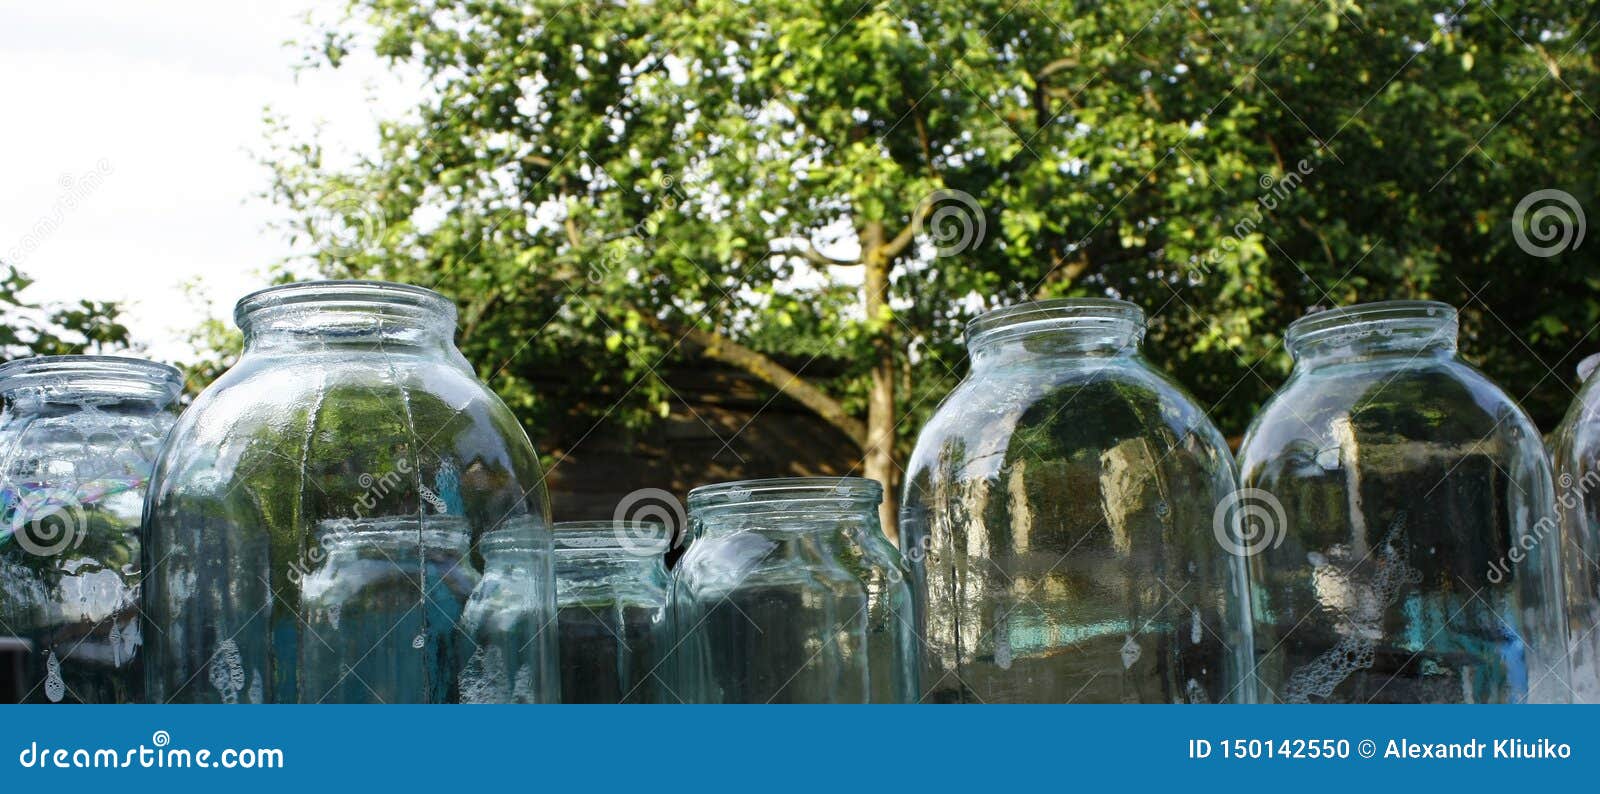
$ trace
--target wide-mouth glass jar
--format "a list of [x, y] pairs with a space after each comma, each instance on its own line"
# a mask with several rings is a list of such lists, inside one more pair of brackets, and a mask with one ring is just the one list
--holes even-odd
[[668, 672], [664, 664], [674, 641], [667, 607], [669, 578], [664, 559], [672, 540], [671, 530], [662, 524], [641, 522], [594, 521], [586, 522], [560, 522], [555, 525], [557, 594], [562, 700], [567, 703], [649, 703], [678, 702], [667, 681]]
[[1290, 378], [1253, 421], [1239, 453], [1241, 479], [1257, 516], [1249, 562], [1261, 698], [1270, 702], [1550, 702], [1568, 698], [1559, 532], [1555, 532], [1550, 468], [1536, 426], [1511, 398], [1457, 355], [1458, 312], [1444, 303], [1395, 300], [1322, 311], [1298, 320], [1287, 329], [1286, 344], [1295, 361]]
[[33, 702], [136, 703], [142, 695], [141, 636], [138, 619], [142, 506], [152, 466], [175, 416], [183, 379], [173, 367], [139, 359], [104, 356], [52, 356], [15, 360], [0, 367], [0, 638], [9, 634], [24, 663], [18, 700]]
[[704, 486], [689, 493], [689, 512], [695, 540], [675, 570], [671, 602], [680, 642], [672, 661], [679, 696], [691, 703], [837, 703], [904, 702], [915, 688], [916, 663], [910, 590], [902, 576], [894, 576], [888, 568], [904, 565], [883, 561], [857, 539], [883, 534], [876, 513], [883, 496], [880, 483], [862, 478], [813, 477], [741, 481]]
[[1236, 485], [1228, 447], [1199, 404], [1141, 355], [1145, 316], [1135, 304], [1112, 299], [1068, 299], [1023, 304], [984, 313], [966, 329], [972, 368], [922, 430], [908, 466], [901, 521], [902, 547], [917, 574], [924, 644], [923, 697], [936, 702], [1215, 702], [1247, 699], [1248, 625], [1241, 558], [1227, 533], [1216, 530]]
[[[481, 383], [453, 343], [456, 313], [451, 301], [428, 289], [379, 282], [302, 282], [267, 289], [242, 298], [234, 315], [246, 341], [240, 360], [200, 395], [176, 426], [153, 476], [147, 518], [145, 614], [149, 626], [152, 697], [163, 702], [452, 702], [464, 699], [554, 701], [555, 689], [554, 584], [547, 498], [535, 449], [507, 407]], [[529, 603], [515, 620], [471, 623], [469, 605], [505, 595], [508, 587]], [[487, 552], [503, 537], [529, 547], [522, 566], [491, 564]], [[485, 682], [490, 667], [506, 676]]]

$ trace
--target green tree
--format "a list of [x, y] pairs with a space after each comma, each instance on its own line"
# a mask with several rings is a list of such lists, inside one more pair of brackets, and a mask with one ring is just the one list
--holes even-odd
[[[744, 369], [838, 427], [862, 448], [864, 474], [896, 484], [898, 455], [961, 372], [960, 326], [978, 310], [1033, 297], [1112, 294], [1140, 302], [1151, 315], [1151, 356], [1213, 404], [1223, 429], [1235, 435], [1289, 367], [1280, 330], [1309, 308], [1392, 297], [1437, 297], [1465, 307], [1468, 352], [1530, 400], [1547, 423], [1569, 396], [1546, 367], [1565, 367], [1600, 314], [1592, 247], [1568, 247], [1549, 259], [1526, 254], [1511, 231], [1516, 204], [1534, 189], [1559, 188], [1594, 208], [1595, 7], [1560, 3], [1348, 2], [984, 2], [980, 0], [630, 3], [354, 0], [347, 18], [316, 32], [312, 63], [334, 68], [357, 49], [421, 70], [427, 87], [413, 111], [382, 124], [379, 150], [352, 167], [331, 168], [317, 142], [275, 135], [272, 195], [296, 212], [290, 226], [321, 273], [395, 278], [439, 287], [463, 304], [463, 348], [519, 413], [537, 426], [576, 407], [614, 422], [648, 423], [676, 399], [656, 370], [667, 357], [702, 357]], [[540, 370], [569, 373], [561, 390], [534, 392], [528, 378]], [[818, 355], [843, 363], [821, 378], [808, 365]]]
[[26, 300], [22, 294], [33, 282], [14, 266], [0, 263], [4, 271], [0, 276], [0, 361], [39, 355], [63, 355], [106, 352], [128, 347], [130, 343], [129, 330], [120, 322], [120, 307], [117, 303], [81, 300], [74, 304], [38, 304]]

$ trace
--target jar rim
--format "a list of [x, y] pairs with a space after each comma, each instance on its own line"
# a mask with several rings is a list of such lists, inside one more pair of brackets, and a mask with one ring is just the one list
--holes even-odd
[[1580, 382], [1587, 382], [1597, 369], [1600, 369], [1600, 353], [1594, 353], [1582, 359], [1577, 365], [1576, 369]]
[[751, 479], [702, 485], [691, 490], [688, 499], [691, 509], [743, 504], [758, 504], [776, 502], [815, 501], [838, 502], [842, 500], [877, 505], [883, 499], [883, 486], [876, 480], [862, 477], [805, 476]]
[[587, 520], [556, 522], [552, 525], [555, 551], [567, 553], [624, 551], [636, 556], [642, 556], [663, 553], [670, 547], [673, 537], [673, 530], [665, 524], [651, 521]]
[[263, 311], [295, 305], [323, 305], [343, 307], [378, 306], [401, 307], [449, 317], [453, 325], [456, 308], [451, 300], [435, 290], [408, 284], [377, 280], [336, 279], [303, 281], [270, 286], [247, 294], [236, 303], [234, 314], [235, 325], [246, 330], [249, 317]]
[[983, 313], [966, 324], [965, 332], [966, 345], [970, 348], [978, 344], [1054, 331], [1082, 331], [1129, 334], [1142, 337], [1146, 323], [1146, 315], [1140, 306], [1132, 302], [1116, 298], [1063, 298], [1027, 302], [996, 308]]
[[482, 553], [497, 551], [547, 551], [551, 548], [546, 536], [550, 534], [547, 529], [548, 524], [540, 521], [534, 515], [519, 515], [506, 518], [494, 526], [483, 531], [476, 542], [478, 550]]
[[[1285, 343], [1291, 353], [1308, 345], [1330, 339], [1344, 339], [1376, 334], [1386, 334], [1395, 330], [1408, 330], [1437, 333], [1441, 330], [1454, 327], [1458, 321], [1458, 310], [1449, 304], [1430, 300], [1386, 300], [1334, 307], [1306, 315], [1293, 321], [1285, 332]], [[1449, 341], [1455, 341], [1453, 331]]]
[[183, 374], [177, 368], [163, 363], [141, 358], [103, 355], [47, 355], [17, 359], [0, 364], [0, 395], [25, 388], [51, 388], [66, 393], [125, 393], [129, 386], [142, 387], [146, 390], [173, 400], [181, 392], [184, 382]]

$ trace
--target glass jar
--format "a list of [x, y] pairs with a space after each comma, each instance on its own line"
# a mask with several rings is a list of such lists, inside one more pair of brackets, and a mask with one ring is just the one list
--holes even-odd
[[137, 359], [95, 356], [54, 356], [15, 360], [0, 367], [0, 635], [10, 635], [23, 663], [21, 701], [30, 702], [126, 703], [142, 700], [141, 635], [137, 617], [140, 580], [140, 521], [146, 486], [159, 449], [177, 414], [176, 399], [183, 385], [179, 372], [165, 365]]
[[910, 589], [903, 576], [896, 577], [861, 540], [882, 533], [877, 514], [883, 488], [871, 479], [817, 477], [743, 481], [700, 487], [689, 493], [689, 510], [694, 539], [675, 571], [670, 603], [681, 640], [672, 660], [679, 697], [690, 703], [835, 703], [904, 702], [915, 688], [916, 662]]
[[[466, 660], [451, 657], [434, 664], [418, 664], [412, 656], [458, 655], [467, 651], [452, 636], [461, 620], [463, 609], [481, 579], [470, 559], [471, 535], [466, 521], [456, 516], [389, 515], [371, 518], [340, 518], [321, 521], [315, 534], [327, 557], [299, 581], [303, 630], [312, 637], [299, 645], [300, 690], [317, 695], [314, 702], [343, 703], [450, 702], [457, 678], [434, 674], [438, 668], [461, 669]], [[368, 653], [392, 636], [407, 639], [425, 654]], [[483, 540], [486, 555], [492, 535]], [[266, 693], [247, 693], [249, 700]]]
[[1457, 355], [1458, 313], [1448, 305], [1421, 300], [1355, 305], [1302, 317], [1288, 328], [1285, 343], [1295, 362], [1289, 379], [1252, 422], [1239, 454], [1241, 479], [1258, 521], [1248, 559], [1262, 699], [1275, 702], [1544, 702], [1565, 700], [1568, 692], [1559, 540], [1555, 531], [1550, 468], [1536, 426], [1513, 400]]
[[1198, 404], [1139, 353], [1146, 326], [1141, 308], [1117, 299], [1069, 299], [1022, 304], [985, 313], [966, 328], [972, 368], [922, 430], [909, 464], [901, 520], [902, 545], [916, 573], [925, 645], [924, 698], [938, 702], [1214, 702], [1248, 699], [1248, 610], [1243, 595], [1242, 559], [1217, 529], [1219, 511], [1236, 488], [1229, 447]]
[[[246, 341], [240, 360], [200, 395], [176, 426], [153, 476], [147, 518], [145, 605], [152, 697], [161, 702], [454, 702], [466, 696], [509, 701], [519, 685], [529, 701], [555, 700], [555, 632], [541, 630], [554, 620], [554, 588], [547, 498], [535, 449], [506, 406], [478, 380], [453, 343], [456, 310], [446, 298], [428, 290], [385, 282], [304, 282], [270, 288], [242, 298], [234, 315]], [[485, 681], [483, 624], [470, 622], [473, 602], [501, 596], [510, 587], [531, 603], [511, 624], [489, 628], [533, 639], [497, 647], [509, 681]], [[501, 542], [527, 545], [523, 568], [489, 559]]]
[[[484, 535], [478, 547], [484, 559], [483, 575], [467, 602], [462, 619], [463, 633], [471, 638], [474, 650], [461, 677], [461, 701], [467, 703], [528, 703], [553, 702], [559, 683], [555, 673], [545, 676], [543, 670], [554, 670], [555, 660], [525, 653], [529, 647], [546, 647], [554, 631], [544, 577], [553, 569], [548, 533], [532, 515], [508, 519], [501, 528]], [[549, 689], [541, 688], [546, 677], [550, 678]]]
[[613, 521], [556, 523], [555, 528], [558, 621], [563, 703], [649, 703], [678, 702], [665, 681], [667, 674], [664, 663], [674, 643], [667, 608], [669, 578], [663, 557], [671, 544], [672, 532], [662, 524]]
[[1584, 359], [1578, 369], [1582, 386], [1551, 441], [1557, 513], [1560, 521], [1568, 612], [1573, 700], [1589, 704], [1600, 703], [1600, 384], [1600, 378], [1591, 377], [1600, 361], [1600, 353]]

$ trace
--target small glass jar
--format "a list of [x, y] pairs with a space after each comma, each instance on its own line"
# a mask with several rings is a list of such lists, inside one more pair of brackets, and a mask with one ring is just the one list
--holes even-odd
[[561, 522], [555, 525], [557, 592], [562, 701], [568, 703], [651, 703], [678, 702], [665, 680], [668, 674], [664, 665], [674, 640], [667, 608], [669, 578], [663, 557], [672, 542], [671, 531], [662, 524], [613, 521]]
[[[145, 612], [152, 697], [162, 702], [452, 702], [469, 699], [554, 701], [556, 688], [554, 613], [554, 581], [548, 503], [537, 453], [510, 411], [478, 378], [453, 343], [456, 314], [451, 301], [427, 289], [379, 282], [303, 282], [270, 288], [242, 298], [234, 315], [246, 341], [239, 361], [199, 396], [174, 429], [152, 479], [147, 515]], [[488, 681], [483, 623], [469, 623], [471, 599], [492, 599], [509, 588], [531, 602], [500, 635], [522, 632], [527, 642], [497, 646], [507, 680]], [[501, 534], [530, 547], [521, 566], [488, 559]]]
[[[448, 702], [456, 685], [455, 677], [439, 675], [434, 671], [462, 669], [465, 658], [436, 659], [437, 654], [460, 655], [466, 650], [453, 636], [464, 606], [481, 579], [470, 559], [471, 537], [467, 522], [455, 516], [437, 516], [424, 523], [418, 516], [397, 516], [325, 520], [319, 525], [318, 541], [327, 558], [300, 581], [300, 612], [312, 641], [300, 643], [300, 685], [305, 701], [321, 703], [359, 703]], [[420, 654], [371, 653], [393, 635], [408, 640]], [[263, 692], [233, 692], [247, 702], [260, 702]]]
[[1568, 633], [1571, 655], [1573, 700], [1588, 704], [1600, 703], [1600, 378], [1592, 377], [1600, 360], [1600, 353], [1584, 359], [1577, 369], [1583, 385], [1551, 440], [1551, 447], [1557, 512], [1560, 519], [1569, 622]]
[[834, 703], [905, 702], [914, 691], [917, 662], [910, 588], [895, 566], [881, 559], [882, 547], [862, 541], [882, 532], [876, 512], [882, 500], [882, 485], [868, 479], [818, 477], [743, 481], [699, 487], [688, 496], [694, 540], [675, 571], [670, 604], [681, 642], [673, 660], [678, 696], [691, 703]]
[[151, 468], [176, 415], [183, 380], [176, 369], [140, 359], [94, 356], [54, 356], [23, 359], [0, 365], [0, 579], [0, 635], [15, 635], [9, 642], [23, 661], [21, 701], [29, 702], [137, 703], [142, 696], [141, 636], [138, 618], [142, 506]]
[[525, 652], [529, 649], [549, 646], [548, 637], [555, 632], [542, 578], [553, 568], [547, 534], [540, 523], [527, 516], [510, 519], [498, 529], [484, 535], [478, 546], [484, 561], [483, 574], [467, 602], [461, 621], [462, 631], [472, 639], [472, 654], [461, 676], [461, 703], [528, 703], [555, 702], [559, 682], [542, 683], [543, 669], [554, 669], [555, 662]]
[[925, 636], [924, 697], [935, 702], [1092, 703], [1222, 702], [1248, 699], [1248, 613], [1238, 546], [1219, 523], [1236, 483], [1227, 443], [1197, 403], [1139, 352], [1146, 325], [1140, 307], [1120, 300], [1070, 299], [1022, 304], [985, 313], [966, 328], [972, 368], [922, 430], [908, 465], [901, 521], [902, 547], [916, 570]]
[[1548, 459], [1534, 423], [1510, 397], [1457, 355], [1458, 313], [1447, 304], [1396, 300], [1329, 310], [1298, 319], [1286, 332], [1286, 345], [1295, 362], [1290, 378], [1253, 421], [1239, 453], [1242, 484], [1260, 521], [1249, 562], [1261, 698], [1270, 702], [1553, 702], [1569, 695], [1561, 564]]

